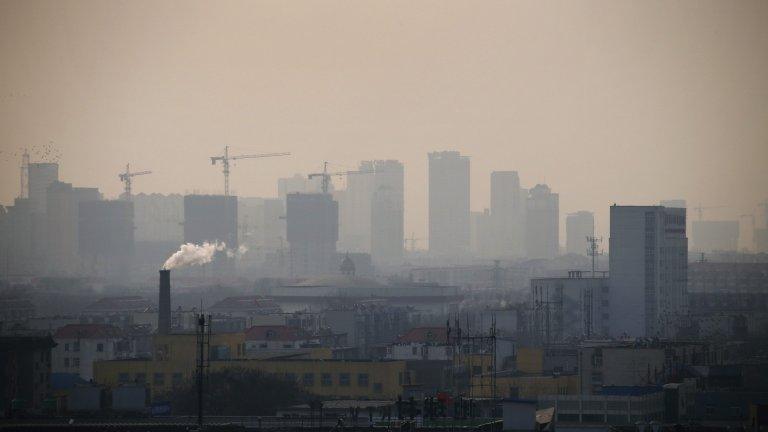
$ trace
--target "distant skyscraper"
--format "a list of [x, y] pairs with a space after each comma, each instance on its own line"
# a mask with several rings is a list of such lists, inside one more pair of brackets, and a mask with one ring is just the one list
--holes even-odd
[[84, 265], [86, 273], [122, 277], [129, 276], [133, 261], [135, 243], [134, 242], [133, 202], [122, 201], [83, 201], [78, 204], [78, 251]]
[[496, 171], [491, 173], [490, 219], [492, 238], [492, 255], [497, 258], [510, 258], [521, 257], [525, 255], [525, 232], [526, 198], [524, 189], [521, 189], [517, 171]]
[[495, 240], [494, 234], [492, 230], [492, 217], [488, 208], [481, 212], [475, 210], [470, 213], [471, 222], [470, 237], [470, 250], [474, 256], [481, 258], [496, 258], [496, 248], [498, 244]]
[[570, 254], [586, 255], [588, 246], [587, 237], [594, 237], [595, 226], [593, 213], [586, 211], [581, 211], [568, 214], [566, 218], [566, 252]]
[[336, 263], [336, 243], [338, 239], [338, 203], [332, 199], [331, 194], [309, 194], [293, 193], [287, 195], [287, 202], [286, 213], [287, 223], [286, 227], [289, 246], [289, 264], [291, 276], [309, 276], [323, 274], [337, 273], [339, 268], [333, 268]]
[[102, 199], [97, 188], [73, 188], [71, 184], [56, 181], [50, 185], [47, 192], [46, 209], [47, 231], [47, 268], [50, 273], [62, 275], [73, 274], [79, 271], [78, 242], [79, 236], [78, 232], [79, 206], [80, 202], [95, 201]]
[[681, 199], [671, 199], [669, 200], [661, 200], [660, 203], [661, 206], [671, 208], [687, 208], [686, 201], [687, 200]]
[[339, 194], [340, 199], [339, 204], [339, 246], [343, 252], [350, 252], [371, 253], [371, 207], [375, 181], [374, 166], [374, 161], [361, 161], [358, 168], [361, 174], [351, 174], [347, 176], [347, 188]]
[[[196, 244], [220, 242], [225, 243], [228, 249], [237, 250], [238, 246], [238, 208], [236, 196], [213, 195], [185, 195], [184, 200], [184, 241]], [[226, 252], [220, 250], [211, 264], [211, 269], [215, 272], [222, 274], [226, 272], [231, 272], [235, 270], [235, 264], [233, 259], [227, 256]]]
[[374, 264], [378, 266], [388, 266], [401, 264], [403, 259], [404, 239], [404, 169], [401, 162], [394, 160], [378, 160], [374, 162], [373, 191], [371, 202], [370, 236], [371, 240], [370, 246], [371, 256]]
[[29, 196], [32, 212], [44, 214], [46, 211], [47, 191], [49, 186], [58, 180], [58, 164], [54, 163], [30, 163], [28, 168]]
[[31, 263], [38, 274], [44, 271], [44, 265], [48, 250], [48, 236], [46, 210], [47, 202], [47, 193], [49, 186], [58, 180], [58, 164], [54, 163], [30, 163], [28, 167], [28, 184], [31, 226], [32, 230], [31, 243]]
[[[312, 179], [308, 179], [306, 175], [296, 174], [292, 177], [278, 179], [278, 197], [285, 202], [287, 194], [294, 193], [317, 193], [321, 192], [321, 185], [322, 181], [321, 177], [316, 177]], [[330, 187], [329, 192], [332, 192], [332, 183], [328, 186]]]
[[659, 206], [613, 206], [610, 210], [610, 226], [609, 255], [610, 264], [609, 283], [611, 293], [609, 326], [612, 337], [625, 335], [633, 337], [675, 336], [679, 316], [686, 310], [685, 296], [687, 277], [687, 263], [686, 210], [681, 208], [667, 208]]
[[545, 258], [550, 259], [556, 257], [559, 251], [559, 195], [551, 192], [550, 188], [543, 184], [538, 184], [530, 190], [527, 202], [526, 231], [526, 253], [529, 258]]
[[468, 156], [461, 156], [459, 152], [453, 151], [429, 153], [429, 250], [433, 255], [445, 257], [458, 257], [466, 255], [469, 251], [470, 238], [470, 161]]

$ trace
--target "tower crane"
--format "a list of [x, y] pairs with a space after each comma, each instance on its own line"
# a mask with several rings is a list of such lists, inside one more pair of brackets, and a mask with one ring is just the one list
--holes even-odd
[[229, 185], [230, 161], [233, 160], [251, 158], [263, 158], [270, 157], [287, 156], [291, 154], [290, 152], [271, 153], [257, 154], [245, 155], [229, 156], [228, 147], [230, 146], [225, 146], [223, 155], [210, 157], [212, 165], [216, 165], [216, 162], [221, 161], [223, 166], [224, 182], [224, 195], [229, 197]]
[[703, 210], [715, 209], [720, 208], [726, 208], [727, 206], [720, 205], [718, 206], [709, 206], [703, 207], [700, 203], [698, 207], [693, 207], [693, 210], [696, 210], [698, 215], [698, 220], [701, 221], [702, 219], [703, 214]]
[[314, 173], [308, 174], [308, 179], [312, 179], [316, 177], [322, 177], [321, 189], [324, 194], [328, 194], [330, 183], [330, 178], [333, 176], [343, 176], [359, 174], [366, 174], [373, 173], [373, 171], [359, 170], [336, 172], [328, 172], [328, 163], [327, 160], [324, 164], [323, 172], [319, 173]]
[[131, 200], [132, 184], [132, 178], [136, 176], [143, 175], [151, 174], [152, 172], [147, 170], [143, 171], [135, 172], [130, 172], [130, 165], [126, 163], [126, 169], [124, 173], [119, 173], [119, 179], [124, 182], [124, 199], [129, 201]]

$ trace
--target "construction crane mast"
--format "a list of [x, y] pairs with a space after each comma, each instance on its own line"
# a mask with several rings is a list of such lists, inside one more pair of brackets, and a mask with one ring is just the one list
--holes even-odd
[[330, 178], [333, 176], [343, 176], [359, 174], [366, 174], [373, 173], [373, 171], [355, 170], [351, 171], [333, 172], [328, 173], [328, 161], [324, 162], [323, 172], [319, 173], [312, 173], [308, 175], [308, 179], [312, 179], [316, 177], [322, 177], [321, 189], [324, 194], [328, 193], [330, 186]]
[[119, 173], [119, 179], [124, 182], [124, 199], [129, 201], [131, 200], [132, 186], [132, 177], [136, 176], [143, 175], [151, 174], [153, 172], [149, 171], [130, 172], [130, 165], [126, 163], [126, 169], [124, 173]]
[[291, 154], [290, 152], [271, 153], [257, 154], [245, 155], [229, 156], [228, 149], [229, 146], [225, 146], [223, 156], [218, 156], [210, 157], [212, 165], [215, 165], [218, 161], [222, 162], [224, 178], [224, 195], [229, 197], [229, 185], [230, 161], [239, 159], [256, 158], [262, 158], [283, 156], [287, 156]]

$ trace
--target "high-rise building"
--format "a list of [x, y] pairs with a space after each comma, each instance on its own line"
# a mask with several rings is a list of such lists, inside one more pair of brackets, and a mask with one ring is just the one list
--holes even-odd
[[498, 244], [495, 240], [494, 233], [492, 229], [492, 217], [489, 209], [484, 209], [482, 212], [473, 210], [470, 214], [471, 223], [470, 224], [470, 251], [476, 257], [487, 259], [497, 257], [495, 248]]
[[47, 196], [48, 187], [53, 183], [59, 180], [58, 173], [59, 164], [53, 163], [30, 163], [28, 167], [29, 196], [32, 212], [36, 213], [45, 214], [46, 210]]
[[85, 273], [112, 276], [129, 276], [133, 261], [134, 253], [134, 238], [133, 203], [129, 201], [83, 201], [78, 204], [78, 250], [83, 263]]
[[[236, 196], [212, 195], [185, 195], [184, 200], [184, 242], [199, 244], [206, 242], [212, 243], [217, 242], [225, 244], [227, 249], [238, 250], [238, 205]], [[234, 258], [230, 256], [224, 251], [218, 251], [210, 267], [214, 273], [229, 274], [235, 270]]]
[[468, 156], [462, 156], [457, 150], [428, 153], [429, 167], [429, 247], [430, 253], [436, 256], [447, 258], [454, 258], [468, 255], [470, 243], [470, 161]]
[[56, 181], [48, 187], [46, 207], [47, 211], [47, 222], [48, 242], [46, 259], [48, 271], [54, 274], [72, 274], [78, 272], [80, 267], [78, 252], [78, 236], [79, 203], [89, 201], [97, 201], [102, 199], [97, 188], [84, 188], [74, 187], [70, 184]]
[[[291, 177], [278, 179], [278, 198], [285, 202], [287, 194], [294, 193], [320, 193], [322, 190], [322, 177], [315, 177], [309, 180], [306, 175], [297, 174]], [[333, 186], [331, 182], [329, 185], [329, 192], [333, 190]]]
[[686, 231], [686, 210], [682, 208], [669, 208], [658, 206], [614, 206], [610, 210], [609, 263], [610, 267], [609, 284], [611, 291], [610, 315], [609, 324], [611, 336], [618, 337], [624, 335], [634, 337], [675, 336], [679, 317], [685, 312], [686, 305], [685, 300], [688, 253]]
[[526, 253], [529, 258], [539, 259], [543, 258], [550, 259], [556, 257], [559, 251], [559, 195], [551, 192], [550, 188], [544, 184], [538, 184], [528, 192], [526, 212]]
[[371, 214], [372, 198], [374, 187], [374, 161], [362, 161], [359, 165], [360, 174], [351, 174], [347, 176], [347, 188], [339, 194], [339, 246], [343, 252], [371, 253]]
[[520, 187], [520, 181], [517, 171], [496, 171], [491, 173], [491, 185], [490, 212], [492, 228], [493, 242], [492, 255], [497, 258], [518, 258], [525, 255], [525, 241], [526, 191]]
[[48, 187], [58, 180], [58, 164], [54, 163], [30, 163], [28, 166], [28, 183], [29, 199], [31, 215], [30, 215], [32, 227], [31, 262], [36, 273], [44, 272], [48, 246], [48, 236], [46, 212], [47, 198]]
[[403, 259], [404, 248], [404, 168], [401, 162], [394, 160], [374, 160], [373, 191], [371, 199], [370, 240], [371, 259], [376, 266], [389, 266], [401, 264]]
[[286, 223], [287, 238], [289, 245], [289, 272], [291, 276], [308, 276], [324, 274], [337, 273], [338, 269], [333, 268], [336, 261], [336, 243], [338, 239], [338, 204], [330, 194], [312, 194], [292, 193], [287, 195], [286, 204]]
[[586, 211], [581, 211], [568, 214], [566, 218], [566, 252], [570, 254], [587, 255], [588, 245], [587, 237], [593, 237], [595, 232], [594, 213]]
[[184, 197], [179, 194], [171, 194], [167, 195], [154, 193], [150, 194], [140, 193], [131, 196], [134, 206], [134, 220], [136, 225], [135, 236], [136, 241], [147, 242], [172, 242], [178, 244], [184, 240]]
[[682, 199], [670, 199], [668, 200], [661, 200], [660, 203], [661, 206], [671, 208], [687, 208], [687, 205], [686, 200]]

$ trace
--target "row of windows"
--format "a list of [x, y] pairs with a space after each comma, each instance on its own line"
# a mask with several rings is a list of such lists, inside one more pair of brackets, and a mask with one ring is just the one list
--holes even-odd
[[[351, 386], [352, 377], [350, 373], [337, 373], [336, 382], [340, 387], [347, 387]], [[329, 387], [334, 385], [333, 373], [320, 373], [320, 385], [324, 387]], [[365, 373], [357, 373], [357, 387], [370, 387], [369, 374]], [[302, 385], [306, 387], [311, 387], [315, 385], [315, 373], [304, 373], [302, 377]], [[382, 383], [373, 383], [373, 391], [379, 393], [382, 391]], [[286, 374], [286, 379], [292, 380], [296, 378], [291, 374]]]
[[70, 358], [64, 358], [64, 367], [67, 368], [71, 366], [77, 368], [80, 366], [80, 358], [76, 357], [73, 357], [70, 362]]
[[[164, 386], [166, 381], [166, 373], [154, 373], [152, 377], [152, 384], [156, 386]], [[183, 374], [176, 372], [171, 374], [171, 384], [175, 386], [181, 385], [183, 382]], [[133, 378], [133, 382], [142, 384], [147, 382], [147, 378], [146, 373], [136, 373]], [[123, 383], [131, 382], [130, 374], [126, 372], [118, 373], [118, 382]]]
[[[79, 352], [80, 350], [80, 345], [79, 341], [71, 344], [70, 343], [65, 343], [64, 346], [64, 351], [69, 353], [70, 349], [70, 345], [71, 345], [72, 351], [75, 352]], [[104, 350], [104, 344], [99, 342], [96, 346], [96, 351], [99, 352], [103, 352]]]

